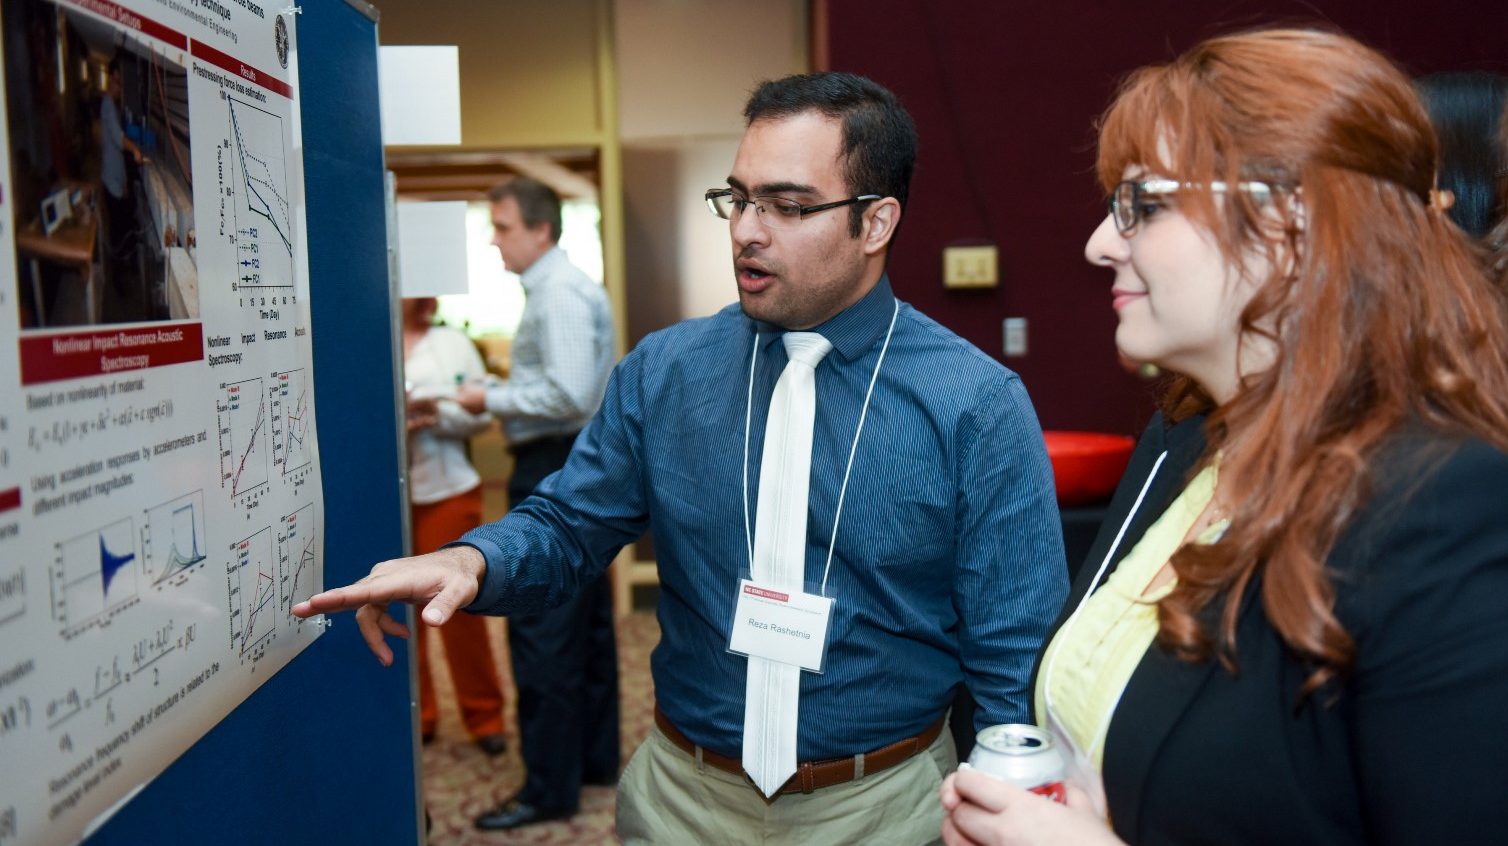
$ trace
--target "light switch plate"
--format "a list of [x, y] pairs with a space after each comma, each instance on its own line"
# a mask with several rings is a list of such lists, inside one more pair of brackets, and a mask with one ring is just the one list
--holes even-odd
[[1006, 357], [1021, 357], [1026, 355], [1028, 350], [1027, 333], [1027, 319], [1023, 317], [1011, 317], [1003, 320], [1003, 352]]
[[980, 246], [950, 246], [944, 248], [944, 285], [949, 288], [968, 288], [993, 287], [998, 284], [998, 255], [996, 245]]

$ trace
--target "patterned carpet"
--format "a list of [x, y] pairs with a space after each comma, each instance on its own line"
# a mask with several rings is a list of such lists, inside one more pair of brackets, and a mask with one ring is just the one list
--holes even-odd
[[[488, 629], [508, 700], [506, 718], [511, 749], [505, 754], [491, 759], [473, 744], [461, 725], [450, 678], [444, 661], [442, 638], [428, 638], [441, 714], [435, 739], [423, 748], [423, 775], [426, 803], [434, 824], [428, 842], [432, 846], [470, 846], [474, 844], [609, 844], [617, 842], [614, 833], [615, 790], [607, 787], [590, 787], [583, 789], [580, 812], [570, 820], [540, 824], [506, 832], [478, 832], [473, 826], [473, 819], [513, 794], [522, 785], [523, 771], [517, 748], [515, 703], [503, 619], [488, 619]], [[653, 690], [649, 672], [649, 655], [661, 635], [653, 614], [640, 612], [618, 620], [623, 765], [649, 732], [652, 722]]]

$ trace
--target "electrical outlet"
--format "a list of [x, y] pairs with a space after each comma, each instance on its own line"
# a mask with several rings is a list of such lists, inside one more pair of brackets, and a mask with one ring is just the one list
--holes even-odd
[[1005, 357], [1022, 357], [1026, 355], [1028, 350], [1027, 319], [1023, 317], [1014, 317], [1003, 320], [1003, 349]]
[[998, 281], [998, 259], [997, 248], [991, 244], [983, 246], [952, 246], [944, 248], [944, 287], [961, 288], [994, 287]]

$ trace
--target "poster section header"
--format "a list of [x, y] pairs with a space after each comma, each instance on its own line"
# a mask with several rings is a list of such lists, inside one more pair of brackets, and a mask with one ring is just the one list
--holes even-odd
[[135, 31], [154, 38], [179, 49], [187, 49], [188, 41], [187, 36], [161, 23], [106, 0], [65, 0], [65, 2], [108, 19], [125, 29]]
[[[196, 58], [206, 61], [291, 100], [293, 95], [292, 87], [287, 83], [265, 72], [252, 67], [202, 42], [194, 41], [191, 47], [191, 54]], [[229, 87], [229, 81], [222, 79], [216, 79], [222, 86]], [[195, 70], [202, 77], [208, 74]]]
[[[267, 90], [289, 99], [293, 98], [293, 88], [289, 82], [261, 69], [254, 67], [219, 50], [200, 40], [195, 40], [159, 22], [136, 13], [108, 0], [62, 0], [64, 2], [105, 18], [125, 28], [156, 39], [179, 49], [188, 49], [193, 56], [216, 66]], [[229, 8], [223, 3], [218, 3], [213, 0], [198, 0], [197, 7], [216, 14], [226, 21], [230, 20]], [[212, 18], [198, 14], [178, 3], [170, 3], [176, 10], [192, 16], [198, 22], [214, 30], [222, 29]], [[259, 5], [243, 0], [226, 0], [249, 11], [258, 18], [265, 17], [265, 10]], [[218, 79], [223, 87], [235, 87], [232, 80]], [[230, 37], [235, 40], [234, 32], [224, 32]]]
[[199, 323], [74, 332], [20, 338], [22, 384], [28, 386], [47, 382], [157, 367], [202, 360], [204, 351], [202, 327]]

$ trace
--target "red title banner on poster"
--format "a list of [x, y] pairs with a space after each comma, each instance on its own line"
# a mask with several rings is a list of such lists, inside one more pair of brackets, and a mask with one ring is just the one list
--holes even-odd
[[26, 386], [55, 381], [164, 366], [201, 360], [203, 356], [202, 324], [188, 323], [22, 337], [20, 344], [22, 384]]
[[230, 72], [256, 85], [260, 86], [291, 100], [294, 95], [290, 84], [255, 68], [200, 41], [193, 41], [190, 52], [193, 56]]
[[70, 4], [106, 18], [125, 28], [137, 31], [162, 41], [179, 49], [187, 49], [188, 41], [187, 36], [156, 21], [138, 14], [107, 0], [67, 0]]

